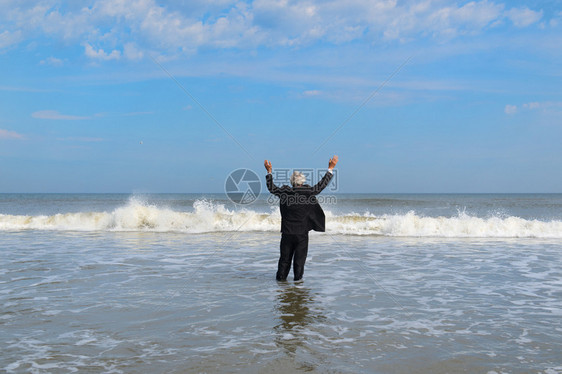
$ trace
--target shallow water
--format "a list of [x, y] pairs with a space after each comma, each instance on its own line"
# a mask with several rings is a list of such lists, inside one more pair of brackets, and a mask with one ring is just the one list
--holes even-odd
[[220, 372], [283, 373], [288, 372], [369, 373], [534, 372], [551, 373], [562, 372], [562, 256], [559, 239], [428, 238], [311, 234], [309, 254], [303, 283], [274, 281], [280, 234], [273, 232], [217, 232], [197, 234], [170, 232], [143, 232], [18, 230], [1, 232], [0, 315], [0, 369], [9, 372], [100, 372], [129, 373], [164, 372], [179, 373]]

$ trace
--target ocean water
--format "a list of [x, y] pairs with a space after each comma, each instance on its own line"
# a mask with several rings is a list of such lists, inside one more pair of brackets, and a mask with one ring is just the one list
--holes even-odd
[[252, 204], [241, 206], [230, 203], [224, 194], [173, 194], [151, 195], [100, 194], [0, 194], [0, 371], [12, 373], [62, 373], [79, 372], [140, 373], [154, 372], [179, 373], [307, 373], [562, 373], [562, 194], [425, 195], [381, 194], [326, 195], [322, 203], [326, 216], [327, 232], [310, 234], [309, 254], [303, 282], [275, 282], [274, 277], [278, 258], [280, 217], [277, 205], [265, 195]]

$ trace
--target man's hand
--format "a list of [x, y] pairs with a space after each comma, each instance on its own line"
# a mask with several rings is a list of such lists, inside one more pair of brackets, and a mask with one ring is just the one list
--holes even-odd
[[271, 173], [272, 169], [272, 163], [267, 160], [265, 160], [264, 163], [264, 165], [268, 173]]
[[336, 165], [338, 161], [338, 157], [336, 154], [334, 157], [329, 160], [329, 168], [330, 170], [334, 168]]

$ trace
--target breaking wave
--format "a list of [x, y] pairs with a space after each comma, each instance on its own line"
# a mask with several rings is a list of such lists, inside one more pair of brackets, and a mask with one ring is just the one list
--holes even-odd
[[[238, 231], [279, 232], [281, 218], [277, 208], [271, 212], [258, 212], [250, 209], [234, 210], [227, 209], [224, 205], [203, 200], [195, 201], [192, 212], [184, 212], [148, 204], [132, 199], [127, 205], [110, 212], [86, 212], [28, 216], [0, 214], [0, 231], [27, 230], [94, 231], [142, 231], [200, 233]], [[326, 228], [331, 234], [390, 236], [402, 237], [493, 238], [562, 238], [562, 221], [554, 220], [550, 221], [530, 220], [512, 216], [479, 218], [462, 212], [453, 217], [431, 217], [421, 216], [412, 211], [405, 214], [383, 215], [376, 216], [369, 213], [361, 214], [335, 214], [326, 210]]]

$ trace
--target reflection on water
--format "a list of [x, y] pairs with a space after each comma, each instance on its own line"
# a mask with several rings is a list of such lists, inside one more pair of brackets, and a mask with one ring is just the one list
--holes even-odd
[[276, 340], [277, 345], [290, 355], [294, 355], [299, 347], [303, 347], [306, 337], [303, 332], [309, 330], [309, 325], [316, 323], [325, 319], [318, 307], [315, 303], [309, 289], [301, 285], [285, 285], [280, 283], [280, 287], [277, 296], [277, 304], [276, 309], [279, 314], [279, 324], [274, 328], [277, 333]]

